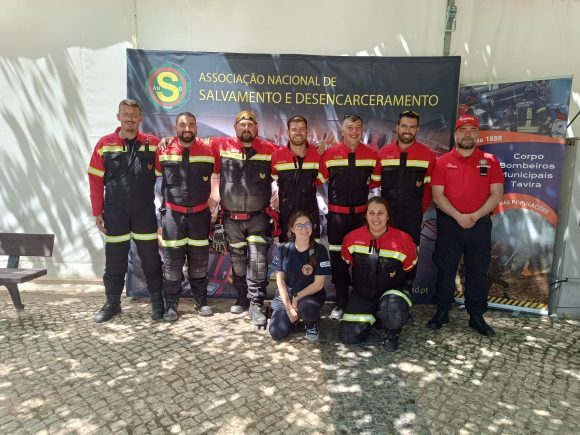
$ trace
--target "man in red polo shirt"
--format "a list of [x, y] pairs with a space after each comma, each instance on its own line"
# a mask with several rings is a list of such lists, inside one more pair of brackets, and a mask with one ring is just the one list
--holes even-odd
[[460, 260], [463, 255], [466, 274], [465, 287], [465, 304], [470, 317], [469, 326], [484, 336], [492, 337], [496, 333], [484, 320], [483, 315], [487, 308], [487, 299], [489, 291], [486, 278], [491, 258], [491, 233], [492, 225], [490, 214], [499, 203], [503, 195], [504, 174], [496, 157], [476, 147], [479, 134], [479, 123], [477, 117], [472, 115], [463, 115], [457, 120], [455, 128], [455, 149], [437, 159], [431, 180], [433, 199], [438, 208], [437, 227], [437, 239], [433, 259], [438, 269], [435, 301], [437, 305], [437, 312], [426, 326], [431, 329], [436, 330], [449, 322], [448, 314], [454, 301], [455, 279]]

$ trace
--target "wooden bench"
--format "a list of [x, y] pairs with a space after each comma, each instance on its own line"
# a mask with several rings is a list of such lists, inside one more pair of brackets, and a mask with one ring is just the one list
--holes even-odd
[[0, 268], [0, 286], [6, 286], [9, 292], [14, 305], [17, 311], [21, 311], [25, 308], [21, 301], [18, 286], [19, 283], [27, 282], [47, 274], [47, 269], [18, 269], [20, 256], [41, 256], [48, 257], [52, 256], [54, 241], [54, 234], [48, 234], [0, 233], [0, 255], [5, 255], [9, 256], [6, 268]]

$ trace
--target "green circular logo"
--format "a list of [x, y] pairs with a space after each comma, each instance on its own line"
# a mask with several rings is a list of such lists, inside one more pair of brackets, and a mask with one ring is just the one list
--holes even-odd
[[191, 91], [191, 84], [190, 79], [184, 69], [175, 64], [169, 62], [152, 69], [149, 74], [146, 87], [149, 98], [152, 102], [166, 110], [175, 110], [180, 108], [188, 101]]

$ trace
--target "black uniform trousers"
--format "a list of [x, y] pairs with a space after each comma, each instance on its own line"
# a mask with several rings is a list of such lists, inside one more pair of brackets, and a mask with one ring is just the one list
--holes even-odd
[[161, 295], [163, 285], [161, 260], [157, 236], [157, 219], [155, 213], [155, 206], [153, 202], [142, 203], [115, 197], [115, 195], [107, 195], [105, 199], [104, 214], [105, 228], [107, 229], [105, 251], [105, 271], [103, 279], [107, 295], [120, 297], [125, 284], [125, 278], [128, 268], [128, 258], [131, 237], [134, 240], [142, 265], [149, 293]]
[[489, 289], [487, 282], [487, 274], [491, 259], [491, 236], [492, 222], [489, 216], [482, 217], [472, 228], [464, 229], [450, 216], [438, 211], [437, 224], [437, 238], [433, 256], [434, 264], [438, 267], [435, 301], [440, 310], [450, 310], [454, 301], [455, 285], [455, 279], [460, 261], [463, 254], [465, 270], [465, 305], [468, 312], [471, 316], [482, 315], [487, 309], [487, 300]]
[[261, 212], [253, 215], [248, 220], [233, 220], [226, 211], [223, 219], [225, 230], [229, 237], [229, 245], [234, 287], [242, 299], [246, 297], [253, 303], [262, 306], [267, 294], [268, 276], [268, 249], [271, 238], [271, 226], [268, 216]]
[[187, 264], [187, 277], [189, 281], [194, 299], [202, 306], [207, 305], [207, 286], [208, 282], [207, 273], [209, 254], [209, 243], [208, 238], [211, 215], [209, 208], [193, 213], [183, 213], [168, 209], [163, 212], [162, 219], [164, 266], [164, 290], [167, 300], [176, 300], [180, 298], [184, 264]]
[[[296, 325], [290, 321], [280, 295], [276, 295], [272, 301], [272, 313], [269, 325], [269, 331], [272, 338], [277, 341], [286, 337], [296, 330]], [[326, 299], [326, 294], [323, 289], [313, 294], [300, 299], [298, 306], [298, 314], [300, 319], [303, 320], [306, 328], [311, 327], [313, 323], [319, 322], [320, 316], [320, 311]]]
[[335, 286], [337, 302], [337, 308], [344, 309], [348, 300], [348, 291], [351, 280], [350, 281], [349, 265], [342, 259], [341, 252], [341, 247], [344, 237], [350, 232], [364, 224], [364, 213], [354, 214], [346, 214], [336, 213], [329, 211], [327, 215], [327, 229], [329, 245], [329, 252], [332, 269], [332, 281]]
[[421, 201], [411, 200], [386, 198], [391, 212], [391, 220], [389, 224], [409, 234], [413, 239], [414, 243], [418, 246], [420, 245], [421, 229], [423, 218], [422, 206]]
[[[364, 298], [357, 293], [356, 289], [351, 293], [340, 324], [339, 334], [341, 342], [345, 344], [357, 344], [365, 342], [373, 328], [387, 331], [399, 331], [407, 321], [409, 308], [410, 304], [404, 298], [410, 299], [410, 295], [402, 288], [396, 288], [388, 291], [378, 291], [374, 298]], [[387, 297], [388, 293], [395, 293]]]

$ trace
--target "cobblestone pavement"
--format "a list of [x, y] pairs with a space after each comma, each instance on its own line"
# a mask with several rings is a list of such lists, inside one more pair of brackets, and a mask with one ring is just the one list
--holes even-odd
[[580, 434], [580, 387], [579, 322], [491, 312], [487, 316], [499, 335], [491, 341], [468, 329], [465, 310], [454, 309], [450, 325], [434, 333], [423, 327], [434, 309], [424, 306], [413, 307], [416, 323], [406, 328], [401, 337], [401, 350], [394, 354], [384, 354], [378, 334], [364, 347], [346, 347], [336, 342], [338, 322], [326, 319], [332, 306], [326, 306], [319, 344], [309, 344], [300, 333], [283, 343], [275, 343], [264, 333], [253, 330], [246, 315], [236, 316], [228, 312], [231, 301], [211, 300], [216, 315], [201, 319], [186, 301], [180, 305], [181, 319], [173, 325], [150, 321], [147, 301], [123, 298], [123, 313], [104, 325], [93, 324], [92, 315], [103, 304], [102, 288], [97, 285], [50, 284], [40, 281], [23, 287], [22, 296], [27, 309], [18, 316], [4, 288], [0, 291], [0, 433], [98, 434], [227, 433], [293, 433], [460, 434], [501, 433]]

